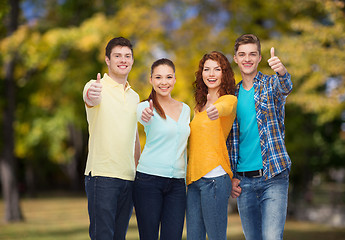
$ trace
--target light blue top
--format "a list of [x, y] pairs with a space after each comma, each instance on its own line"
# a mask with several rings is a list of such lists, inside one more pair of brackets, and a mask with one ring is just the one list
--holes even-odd
[[237, 110], [237, 118], [239, 126], [239, 157], [237, 167], [237, 172], [253, 171], [258, 170], [263, 168], [263, 162], [261, 154], [260, 138], [259, 136], [254, 99], [254, 88], [252, 87], [249, 91], [245, 90], [241, 84], [239, 91], [238, 97]]
[[165, 177], [174, 178], [185, 178], [187, 157], [187, 141], [190, 134], [190, 129], [189, 125], [190, 121], [190, 110], [189, 106], [183, 103], [182, 111], [177, 122], [167, 115], [166, 114], [166, 119], [161, 118], [157, 111], [153, 110], [154, 115], [148, 123], [142, 121], [141, 118], [142, 111], [147, 107], [149, 107], [149, 101], [145, 101], [138, 104], [137, 113], [137, 119], [144, 127], [146, 135], [146, 143], [143, 151], [140, 157], [137, 171], [148, 174]]

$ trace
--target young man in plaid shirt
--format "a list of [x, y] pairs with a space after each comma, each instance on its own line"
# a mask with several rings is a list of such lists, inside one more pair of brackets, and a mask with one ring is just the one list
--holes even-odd
[[285, 103], [287, 95], [292, 91], [291, 76], [280, 60], [274, 53], [274, 48], [271, 48], [271, 57], [268, 61], [269, 65], [276, 74], [271, 76], [263, 74], [257, 70], [259, 64], [262, 59], [260, 41], [255, 35], [245, 34], [236, 39], [234, 61], [238, 64], [243, 80], [237, 85], [236, 94], [238, 96], [237, 117], [233, 125], [232, 131], [227, 141], [227, 145], [233, 173], [231, 197], [237, 198], [238, 208], [244, 233], [247, 240], [274, 240], [283, 239], [283, 234], [286, 217], [290, 167], [291, 169], [291, 161], [286, 150], [284, 139], [285, 135], [284, 119], [285, 115]]

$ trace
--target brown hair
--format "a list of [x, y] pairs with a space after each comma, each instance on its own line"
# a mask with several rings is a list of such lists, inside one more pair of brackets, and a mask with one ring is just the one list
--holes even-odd
[[110, 60], [111, 54], [112, 49], [116, 47], [117, 46], [127, 47], [131, 50], [132, 54], [132, 58], [133, 56], [133, 47], [130, 41], [127, 39], [123, 37], [118, 37], [111, 39], [108, 43], [105, 49], [105, 54]]
[[260, 56], [261, 54], [261, 46], [260, 41], [258, 37], [252, 34], [245, 34], [236, 39], [234, 49], [235, 53], [234, 51], [235, 56], [237, 52], [240, 45], [249, 44], [256, 44]]
[[[148, 99], [147, 99], [143, 101], [148, 101], [152, 99], [153, 105], [153, 106], [161, 117], [164, 119], [166, 119], [166, 117], [165, 113], [163, 109], [159, 103], [157, 99], [156, 92], [152, 86], [152, 89]], [[162, 58], [157, 60], [152, 64], [151, 69], [151, 78], [155, 68], [161, 65], [166, 65], [172, 68], [175, 74], [175, 67], [174, 63], [170, 60], [165, 58]]]
[[234, 95], [235, 89], [235, 84], [234, 73], [228, 60], [222, 53], [217, 51], [213, 51], [213, 52], [205, 54], [200, 61], [198, 70], [195, 74], [196, 79], [193, 84], [194, 90], [194, 96], [196, 103], [195, 110], [200, 111], [207, 101], [208, 88], [203, 80], [202, 74], [205, 62], [208, 60], [212, 60], [217, 62], [220, 66], [222, 70], [222, 77], [220, 87], [218, 91], [219, 97], [225, 95], [230, 95], [228, 94]]

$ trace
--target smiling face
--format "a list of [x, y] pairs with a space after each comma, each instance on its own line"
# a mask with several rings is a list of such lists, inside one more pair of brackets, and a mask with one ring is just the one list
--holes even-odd
[[219, 90], [221, 84], [222, 78], [222, 70], [220, 66], [217, 61], [216, 61], [209, 59], [204, 64], [204, 66], [202, 72], [202, 77], [205, 84], [208, 88], [209, 90], [211, 89], [217, 91]]
[[254, 78], [257, 73], [257, 69], [259, 64], [261, 60], [261, 56], [259, 52], [256, 44], [252, 43], [248, 44], [244, 44], [239, 46], [237, 51], [234, 57], [234, 60], [238, 65], [242, 75], [242, 78]]
[[170, 96], [172, 90], [173, 90], [175, 82], [176, 82], [175, 74], [173, 68], [167, 65], [157, 65], [153, 70], [152, 74], [150, 78], [150, 82], [152, 85], [157, 95], [158, 96], [165, 97]]
[[108, 64], [109, 75], [111, 78], [115, 80], [119, 78], [124, 79], [122, 78], [127, 78], [128, 75], [131, 70], [134, 61], [133, 58], [132, 52], [130, 48], [125, 46], [115, 46], [112, 50], [109, 59], [106, 55], [105, 59], [107, 66]]

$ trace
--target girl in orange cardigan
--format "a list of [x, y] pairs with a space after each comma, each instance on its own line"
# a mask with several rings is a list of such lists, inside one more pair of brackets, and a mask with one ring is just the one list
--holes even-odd
[[187, 195], [187, 239], [191, 240], [196, 239], [206, 239], [206, 233], [210, 240], [226, 239], [228, 201], [231, 190], [231, 181], [232, 175], [226, 144], [226, 140], [229, 134], [236, 115], [237, 98], [234, 96], [235, 84], [234, 74], [229, 62], [223, 54], [214, 50], [212, 53], [205, 54], [199, 63], [199, 67], [194, 84], [196, 105], [194, 118], [190, 124], [191, 129], [190, 140], [190, 148], [186, 180], [188, 186]]

